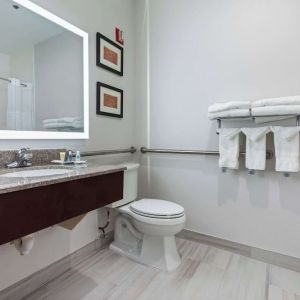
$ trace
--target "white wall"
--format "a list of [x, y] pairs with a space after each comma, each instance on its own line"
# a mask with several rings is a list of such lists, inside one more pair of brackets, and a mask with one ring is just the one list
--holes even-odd
[[[135, 143], [135, 92], [134, 88], [135, 80], [135, 36], [134, 0], [91, 0], [87, 1], [75, 0], [53, 0], [49, 1], [35, 0], [33, 1], [91, 34], [90, 35], [90, 139], [85, 141], [14, 141], [0, 140], [0, 149], [14, 149], [26, 146], [34, 148], [45, 148], [64, 147], [83, 150], [112, 149], [127, 148]], [[0, 246], [0, 290], [65, 256], [97, 238], [97, 212], [93, 211], [71, 232], [56, 226], [44, 230], [36, 234], [35, 247], [30, 255], [21, 257], [10, 244]], [[124, 77], [120, 77], [114, 74], [99, 68], [95, 64], [95, 39], [97, 30], [114, 40], [114, 26], [122, 28], [125, 32], [124, 71]], [[96, 115], [96, 81], [102, 81], [120, 88], [124, 89], [124, 116], [122, 120]], [[127, 156], [122, 156], [121, 160], [128, 160]], [[118, 161], [114, 157], [110, 161]], [[104, 221], [100, 217], [100, 225]]]
[[[136, 98], [143, 102], [142, 110], [148, 106], [148, 118], [141, 118], [137, 127], [142, 127], [144, 135], [148, 135], [149, 145], [154, 148], [202, 149], [213, 150], [218, 149], [218, 138], [215, 132], [216, 124], [207, 119], [207, 106], [216, 101], [241, 99], [250, 100], [263, 97], [273, 97], [300, 94], [300, 42], [298, 38], [300, 34], [299, 1], [293, 0], [213, 0], [209, 1], [199, 0], [150, 0], [143, 3], [149, 2], [149, 49], [148, 53], [141, 29], [147, 34], [145, 23], [145, 8], [141, 3], [138, 7], [137, 35], [139, 55], [150, 64], [150, 70], [138, 69], [137, 78], [142, 80], [137, 85], [143, 84], [149, 87], [148, 95], [139, 91]], [[148, 196], [171, 200], [184, 205], [187, 215], [186, 229], [293, 256], [300, 257], [300, 227], [299, 174], [285, 179], [282, 174], [274, 173], [274, 162], [269, 162], [267, 171], [252, 177], [248, 176], [243, 163], [240, 171], [222, 174], [218, 168], [217, 157], [192, 156], [151, 155], [142, 157], [143, 166], [140, 178], [140, 196]], [[147, 142], [140, 133], [140, 144]]]
[[28, 46], [26, 47], [20, 48], [10, 54], [11, 67], [10, 74], [11, 72], [10, 77], [16, 78], [21, 80], [21, 82], [26, 82], [34, 84], [34, 51], [33, 46]]
[[[0, 76], [7, 79], [11, 78], [15, 78], [19, 79], [23, 82], [33, 83], [34, 76], [33, 63], [33, 46], [27, 46], [25, 47], [16, 49], [14, 52], [8, 53], [0, 53]], [[8, 96], [8, 92], [9, 82], [0, 80], [0, 130], [7, 130], [7, 112]]]
[[[47, 119], [52, 119], [66, 117], [83, 117], [83, 68], [82, 59], [83, 51], [82, 44], [84, 39], [68, 31], [66, 31], [37, 44], [34, 48], [35, 86], [36, 130], [45, 130], [42, 122]], [[83, 131], [81, 129], [76, 131]]]
[[[6, 81], [0, 80], [0, 128], [5, 128], [6, 126], [6, 120], [7, 100], [8, 95], [7, 91], [7, 87], [8, 83]], [[10, 76], [10, 56], [6, 54], [2, 53], [0, 53], [0, 77], [7, 78], [11, 77]]]

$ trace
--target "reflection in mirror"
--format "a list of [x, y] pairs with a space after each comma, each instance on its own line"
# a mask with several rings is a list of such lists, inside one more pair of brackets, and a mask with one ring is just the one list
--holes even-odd
[[83, 38], [76, 34], [17, 4], [10, 0], [0, 0], [0, 130], [37, 131], [83, 132], [84, 128], [83, 119], [84, 114], [83, 57]]

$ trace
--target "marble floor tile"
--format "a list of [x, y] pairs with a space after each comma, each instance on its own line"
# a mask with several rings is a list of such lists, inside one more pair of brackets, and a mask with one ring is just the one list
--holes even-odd
[[115, 300], [227, 300], [300, 300], [300, 274], [292, 271], [267, 264], [263, 262], [228, 251], [185, 239], [177, 239], [178, 248], [182, 258], [182, 264], [173, 272], [164, 272], [154, 268], [139, 264], [127, 258], [113, 252], [108, 248], [94, 253], [55, 279], [22, 300]]
[[270, 284], [276, 286], [281, 287], [285, 290], [300, 295], [300, 273], [290, 270], [276, 266], [271, 265], [273, 266], [270, 266]]
[[295, 294], [292, 292], [287, 291], [280, 287], [274, 285], [270, 285], [269, 288], [269, 300], [300, 300], [300, 295]]

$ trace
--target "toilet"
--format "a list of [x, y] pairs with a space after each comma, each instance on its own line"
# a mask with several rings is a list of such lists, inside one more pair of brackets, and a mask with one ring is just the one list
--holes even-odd
[[118, 212], [115, 222], [114, 240], [110, 245], [110, 249], [129, 258], [142, 264], [149, 265], [164, 271], [171, 271], [176, 269], [181, 263], [181, 258], [178, 252], [175, 240], [175, 234], [179, 233], [184, 227], [186, 219], [184, 208], [178, 204], [163, 200], [155, 199], [143, 199], [137, 200], [137, 190], [138, 172], [139, 164], [133, 163], [125, 163], [126, 169], [124, 172], [124, 184], [123, 199], [111, 204], [110, 207], [115, 208]]

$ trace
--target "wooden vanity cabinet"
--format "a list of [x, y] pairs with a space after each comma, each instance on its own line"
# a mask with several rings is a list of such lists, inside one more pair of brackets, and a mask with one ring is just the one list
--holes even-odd
[[123, 171], [95, 176], [59, 183], [22, 190], [0, 194], [0, 245], [56, 224], [82, 214], [99, 208], [123, 198]]

